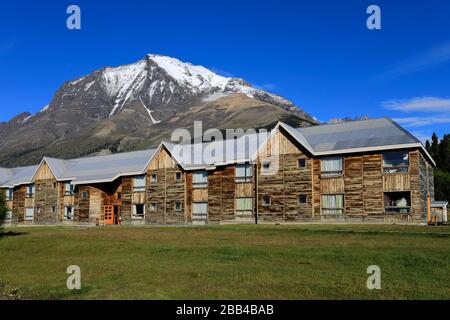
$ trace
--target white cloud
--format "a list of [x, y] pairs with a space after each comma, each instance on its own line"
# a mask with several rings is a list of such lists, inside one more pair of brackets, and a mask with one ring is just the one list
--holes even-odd
[[387, 109], [396, 110], [404, 112], [450, 112], [450, 98], [430, 97], [414, 97], [414, 98], [403, 100], [391, 100], [382, 102], [382, 105]]
[[449, 123], [450, 125], [450, 116], [448, 115], [434, 115], [436, 116], [420, 117], [414, 117], [398, 118], [394, 118], [393, 120], [402, 125], [406, 127], [418, 127], [427, 126], [435, 124], [442, 124]]

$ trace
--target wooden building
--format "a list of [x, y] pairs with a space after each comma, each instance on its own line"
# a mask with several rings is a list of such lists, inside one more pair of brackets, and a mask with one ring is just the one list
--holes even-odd
[[[384, 118], [302, 128], [295, 128], [280, 122], [269, 135], [250, 134], [230, 140], [181, 145], [164, 142], [156, 149], [105, 156], [66, 160], [45, 157], [38, 166], [8, 169], [0, 168], [0, 190], [5, 193], [10, 208], [9, 221], [14, 224], [194, 224], [219, 223], [287, 223], [307, 221], [334, 222], [425, 222], [430, 219], [431, 203], [434, 199], [433, 160], [417, 139], [390, 119]], [[256, 148], [247, 145], [251, 137], [257, 137]], [[244, 150], [239, 151], [237, 147], [244, 140]], [[204, 157], [207, 149], [214, 157]]]

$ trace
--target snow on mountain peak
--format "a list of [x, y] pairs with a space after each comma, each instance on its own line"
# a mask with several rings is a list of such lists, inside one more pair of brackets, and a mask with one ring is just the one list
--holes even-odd
[[182, 85], [186, 85], [200, 91], [204, 91], [216, 88], [224, 89], [231, 78], [228, 78], [221, 76], [202, 66], [198, 66], [183, 62], [175, 58], [161, 55], [149, 54], [148, 58], [157, 64], [161, 68], [165, 70], [169, 75]]

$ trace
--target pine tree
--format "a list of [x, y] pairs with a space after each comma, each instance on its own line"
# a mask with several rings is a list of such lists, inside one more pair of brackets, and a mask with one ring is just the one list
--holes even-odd
[[435, 134], [437, 133], [433, 133], [432, 137], [431, 148], [431, 152], [430, 152], [432, 157], [433, 157], [436, 162], [439, 162], [439, 158], [438, 160], [439, 154], [439, 140], [437, 135]]

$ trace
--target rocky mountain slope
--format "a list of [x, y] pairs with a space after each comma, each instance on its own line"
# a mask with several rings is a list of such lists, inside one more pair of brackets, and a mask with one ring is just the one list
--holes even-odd
[[94, 154], [126, 151], [147, 148], [158, 144], [161, 139], [167, 139], [175, 128], [192, 128], [194, 121], [202, 120], [204, 128], [253, 128], [267, 126], [279, 120], [294, 122], [298, 125], [310, 125], [318, 122], [315, 119], [289, 101], [281, 97], [256, 88], [241, 79], [223, 77], [203, 67], [185, 63], [171, 57], [159, 55], [147, 55], [144, 59], [132, 64], [111, 68], [103, 68], [83, 77], [64, 83], [55, 94], [50, 104], [35, 114], [23, 113], [4, 123], [0, 123], [0, 166], [13, 166], [37, 163], [44, 155], [65, 158], [71, 158]]

